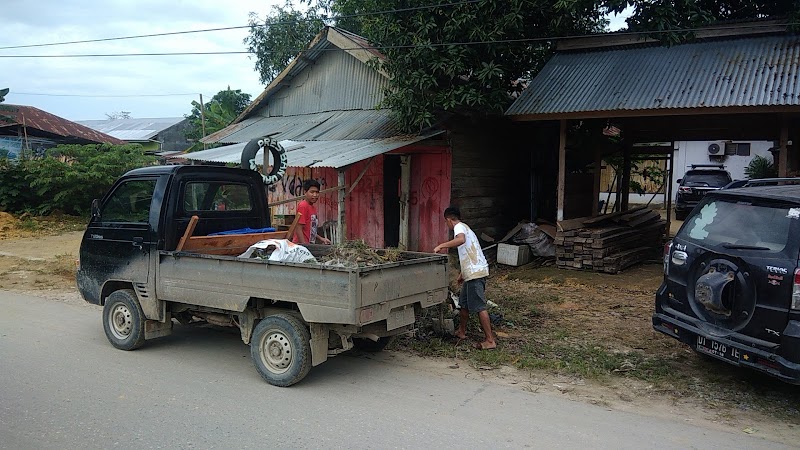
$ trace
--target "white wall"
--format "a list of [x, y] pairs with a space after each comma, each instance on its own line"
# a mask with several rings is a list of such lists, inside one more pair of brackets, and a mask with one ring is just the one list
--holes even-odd
[[722, 161], [712, 161], [708, 155], [708, 146], [713, 143], [717, 143], [723, 153], [725, 142], [719, 141], [682, 141], [676, 143], [676, 149], [674, 153], [673, 198], [678, 186], [677, 180], [683, 177], [692, 164], [713, 164], [722, 163], [733, 179], [745, 179], [744, 170], [752, 159], [758, 155], [772, 160], [772, 155], [768, 150], [774, 144], [770, 141], [732, 141], [736, 142], [749, 142], [751, 146], [751, 156], [743, 156], [733, 155], [725, 157]]

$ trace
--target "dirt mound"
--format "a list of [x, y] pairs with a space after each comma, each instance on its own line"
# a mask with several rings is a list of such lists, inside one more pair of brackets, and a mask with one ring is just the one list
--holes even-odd
[[8, 213], [4, 212], [0, 212], [0, 230], [9, 230], [15, 228], [17, 220], [15, 217]]

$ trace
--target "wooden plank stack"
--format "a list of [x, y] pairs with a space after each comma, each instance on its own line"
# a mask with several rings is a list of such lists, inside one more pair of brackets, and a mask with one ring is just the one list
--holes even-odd
[[556, 250], [556, 263], [559, 268], [586, 270], [616, 274], [626, 268], [657, 255], [661, 247], [665, 229], [666, 221], [662, 219], [659, 213], [642, 206], [625, 211], [613, 213], [591, 218], [570, 219], [558, 223], [558, 229], [555, 240]]

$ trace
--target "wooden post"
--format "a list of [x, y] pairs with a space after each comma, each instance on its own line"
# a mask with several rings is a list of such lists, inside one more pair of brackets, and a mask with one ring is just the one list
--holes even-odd
[[624, 146], [623, 172], [620, 184], [621, 194], [621, 203], [619, 211], [628, 211], [629, 199], [631, 167], [631, 146], [627, 142]]
[[345, 201], [346, 197], [345, 182], [345, 169], [343, 168], [338, 170], [338, 183], [339, 189], [337, 194], [338, 204], [337, 235], [341, 244], [347, 240], [346, 232], [345, 213]]
[[788, 122], [786, 117], [784, 116], [781, 121], [780, 140], [780, 148], [778, 168], [778, 177], [787, 177], [788, 161]]
[[400, 219], [399, 242], [398, 247], [403, 250], [408, 250], [409, 246], [409, 221], [410, 212], [409, 208], [410, 186], [410, 171], [411, 155], [401, 155], [401, 160], [400, 164], [401, 170], [399, 203], [400, 201]]
[[599, 200], [601, 179], [602, 161], [602, 154], [600, 148], [596, 146], [595, 150], [594, 161], [595, 172], [594, 170], [593, 194], [592, 205], [592, 211], [591, 216], [595, 216], [599, 215]]
[[560, 122], [559, 148], [558, 161], [557, 196], [557, 221], [564, 221], [565, 182], [566, 173], [566, 163], [565, 165], [566, 153], [567, 120], [563, 118]]
[[675, 143], [673, 140], [671, 143], [671, 152], [667, 161], [668, 167], [668, 178], [667, 189], [665, 189], [666, 221], [666, 235], [669, 239], [671, 231], [671, 213], [672, 205], [673, 185], [674, 165]]

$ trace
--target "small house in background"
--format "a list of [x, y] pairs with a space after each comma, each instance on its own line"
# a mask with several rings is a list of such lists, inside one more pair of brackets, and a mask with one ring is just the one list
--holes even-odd
[[[326, 27], [311, 42], [301, 56], [292, 61], [230, 126], [205, 138], [203, 142], [228, 145], [212, 149], [180, 155], [181, 158], [197, 161], [239, 163], [243, 147], [251, 140], [270, 135], [283, 142], [288, 150], [289, 169], [282, 180], [269, 188], [269, 199], [276, 222], [290, 221], [303, 194], [303, 181], [314, 178], [320, 182], [323, 194], [319, 202], [320, 223], [348, 239], [363, 239], [373, 247], [396, 247], [428, 251], [448, 237], [442, 213], [450, 201], [451, 185], [451, 152], [442, 130], [428, 129], [416, 134], [402, 133], [395, 124], [388, 109], [378, 109], [389, 80], [386, 74], [369, 64], [372, 59], [385, 57], [360, 37], [341, 29]], [[259, 153], [255, 160], [263, 162], [263, 155]]]
[[189, 119], [182, 117], [160, 118], [89, 120], [77, 122], [83, 125], [129, 143], [134, 143], [142, 145], [144, 150], [160, 155], [181, 152], [191, 147], [192, 143], [186, 137], [186, 133], [189, 126]]
[[68, 120], [31, 106], [6, 104], [4, 103], [0, 112], [0, 150], [11, 158], [15, 158], [26, 153], [39, 156], [43, 155], [46, 150], [61, 144], [105, 144], [124, 145], [125, 141], [83, 125]]

